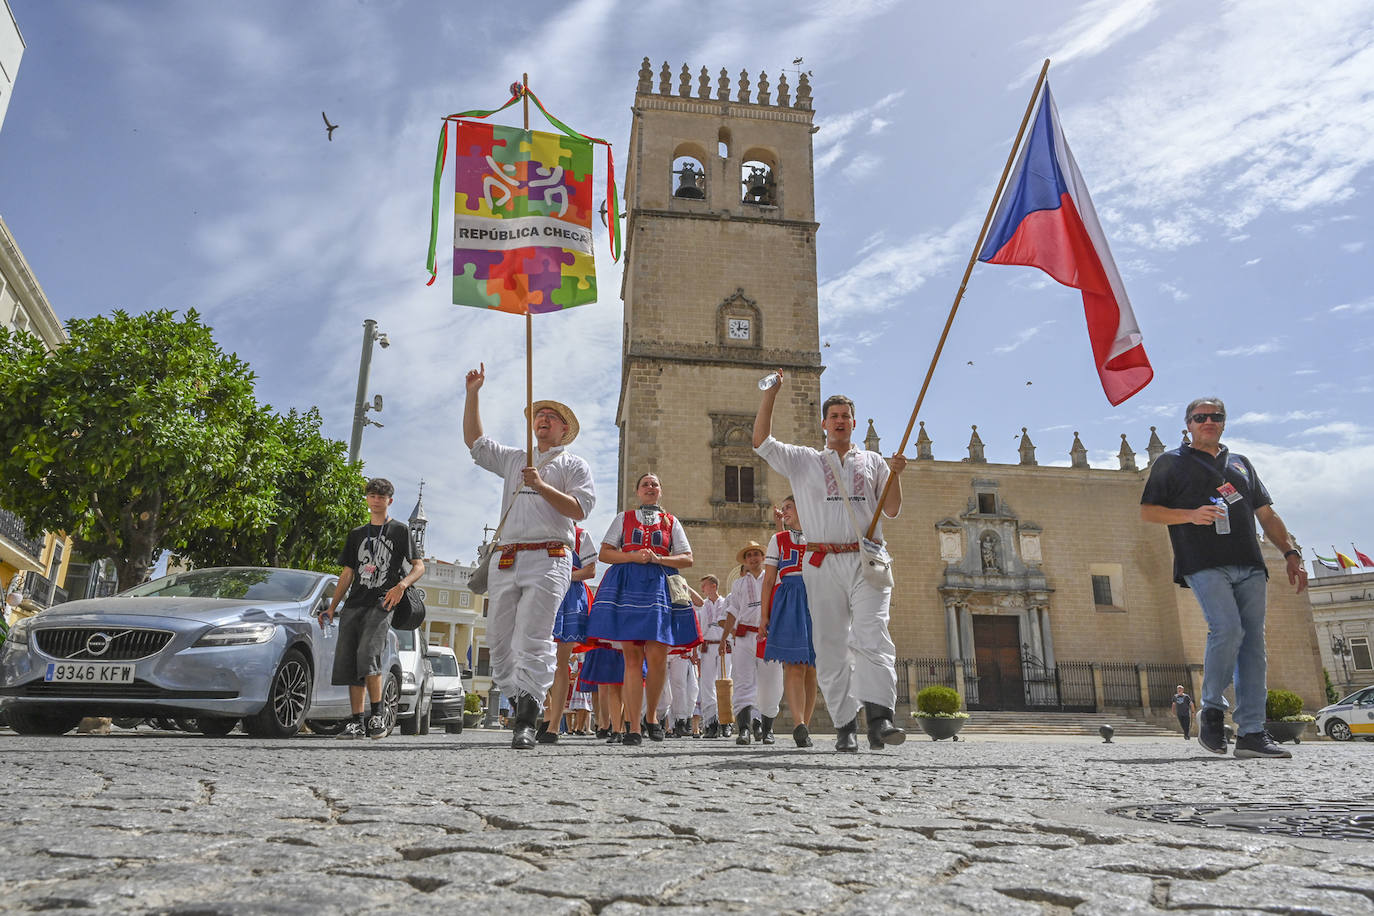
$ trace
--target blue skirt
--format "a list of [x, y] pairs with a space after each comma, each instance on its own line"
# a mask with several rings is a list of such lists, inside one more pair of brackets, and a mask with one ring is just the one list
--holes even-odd
[[673, 646], [694, 646], [700, 642], [700, 633], [694, 608], [690, 605], [675, 606], [670, 603], [667, 586], [667, 569], [657, 564], [619, 563], [610, 566], [597, 590], [592, 606], [587, 632], [589, 638], [618, 642], [654, 641]]
[[567, 643], [582, 643], [586, 637], [589, 607], [587, 586], [582, 582], [572, 582], [557, 612], [551, 637], [556, 641]]
[[597, 647], [586, 652], [580, 673], [579, 684], [585, 683], [594, 687], [601, 684], [618, 685], [623, 684], [625, 663], [623, 653], [617, 649]]
[[763, 658], [768, 661], [815, 665], [815, 656], [812, 635], [812, 626], [806, 594], [801, 574], [783, 576], [772, 598], [766, 645]]

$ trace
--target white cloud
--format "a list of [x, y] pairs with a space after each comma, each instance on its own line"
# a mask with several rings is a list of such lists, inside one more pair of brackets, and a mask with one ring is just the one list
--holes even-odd
[[1371, 431], [1369, 427], [1364, 426], [1348, 421], [1338, 421], [1308, 428], [1292, 435], [1325, 435], [1338, 436], [1352, 442], [1368, 438]]
[[962, 256], [966, 258], [970, 240], [976, 240], [978, 224], [973, 217], [968, 217], [945, 230], [925, 232], [899, 243], [877, 246], [863, 259], [839, 275], [820, 283], [819, 296], [822, 325], [827, 326], [857, 314], [882, 312], [896, 307], [903, 296], [923, 286], [930, 277], [939, 273]]
[[817, 119], [816, 124], [818, 129], [813, 142], [814, 170], [818, 179], [844, 156], [847, 148], [846, 140], [862, 127], [876, 119], [878, 113], [889, 108], [905, 95], [905, 90], [898, 90], [887, 94], [873, 103], [857, 110], [830, 117]]
[[1365, 241], [1355, 241], [1353, 242], [1345, 243], [1341, 244], [1341, 250], [1351, 254], [1361, 252], [1365, 246]]
[[1171, 296], [1176, 302], [1180, 302], [1190, 298], [1190, 294], [1173, 283], [1161, 283], [1159, 286], [1160, 290]]
[[1362, 314], [1370, 311], [1374, 311], [1374, 297], [1355, 303], [1347, 303], [1335, 306], [1329, 310], [1333, 313]]
[[1261, 262], [1262, 258], [1256, 257], [1257, 258], [1250, 259], [1246, 261], [1244, 266], [1249, 267]]
[[[1185, 25], [1126, 68], [1129, 85], [1099, 102], [1062, 111], [1066, 128], [1097, 194], [1135, 216], [1132, 221], [1147, 230], [1166, 213], [1172, 221], [1183, 208], [1183, 225], [1166, 224], [1159, 247], [1167, 248], [1182, 238], [1197, 238], [1212, 224], [1234, 237], [1261, 213], [1272, 210], [1305, 212], [1351, 199], [1356, 177], [1374, 163], [1374, 48], [1369, 39], [1368, 10], [1357, 4], [1294, 5], [1281, 0], [1224, 5], [1217, 16]], [[1212, 201], [1207, 208], [1186, 209], [1202, 198]]]
[[1250, 356], [1266, 354], [1280, 350], [1281, 346], [1278, 340], [1272, 339], [1263, 343], [1233, 347], [1216, 351], [1216, 355], [1225, 357], [1238, 356]]
[[871, 122], [868, 131], [870, 135], [879, 133], [893, 122], [882, 118], [875, 117]]
[[1329, 411], [1296, 410], [1280, 414], [1265, 412], [1249, 411], [1228, 421], [1233, 427], [1238, 424], [1288, 422], [1314, 420], [1329, 415]]
[[[1022, 44], [1036, 49], [1049, 48], [1048, 56], [1056, 66], [1061, 67], [1076, 59], [1085, 59], [1101, 53], [1131, 34], [1146, 26], [1159, 14], [1161, 3], [1157, 0], [1092, 0], [1080, 7], [1072, 19], [1052, 34], [1030, 37]], [[1012, 86], [1022, 85], [1034, 79], [1040, 69], [1038, 65], [1025, 72]]]

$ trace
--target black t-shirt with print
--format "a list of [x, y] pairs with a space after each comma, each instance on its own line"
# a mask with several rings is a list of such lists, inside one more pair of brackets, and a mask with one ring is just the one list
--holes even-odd
[[1222, 447], [1217, 456], [1186, 446], [1159, 455], [1154, 462], [1140, 502], [1175, 509], [1194, 509], [1219, 496], [1218, 487], [1229, 482], [1243, 498], [1229, 506], [1230, 534], [1217, 534], [1214, 525], [1174, 524], [1167, 526], [1174, 553], [1175, 582], [1186, 588], [1185, 577], [1201, 570], [1228, 565], [1256, 568], [1267, 571], [1257, 540], [1258, 527], [1254, 514], [1255, 510], [1272, 504], [1272, 499], [1247, 458]]
[[410, 561], [418, 558], [407, 525], [395, 519], [389, 519], [383, 525], [367, 524], [351, 530], [339, 559], [340, 565], [353, 570], [354, 580], [345, 601], [345, 607], [370, 606], [381, 600], [388, 590], [400, 582]]

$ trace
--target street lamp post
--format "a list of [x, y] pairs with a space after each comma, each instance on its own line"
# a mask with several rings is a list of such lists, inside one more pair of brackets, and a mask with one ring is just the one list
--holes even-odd
[[375, 341], [384, 349], [389, 346], [389, 337], [376, 329], [377, 322], [372, 319], [366, 319], [363, 326], [364, 330], [358, 377], [358, 382], [349, 451], [349, 463], [355, 463], [358, 459], [363, 429], [366, 425], [375, 425], [382, 429], [382, 424], [365, 416], [368, 410], [381, 411], [383, 402], [380, 394], [376, 396], [372, 402], [367, 401], [367, 392], [373, 341]]
[[1349, 660], [1352, 655], [1352, 651], [1344, 637], [1333, 635], [1331, 639], [1331, 648], [1333, 656], [1340, 660], [1342, 667], [1344, 692], [1348, 692], [1351, 686], [1351, 680], [1349, 666]]

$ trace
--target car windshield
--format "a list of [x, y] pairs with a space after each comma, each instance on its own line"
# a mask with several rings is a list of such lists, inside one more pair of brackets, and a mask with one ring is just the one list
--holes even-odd
[[295, 570], [259, 568], [214, 568], [178, 573], [140, 585], [121, 594], [125, 597], [185, 597], [235, 599], [269, 602], [299, 601], [307, 598], [320, 579], [319, 574]]
[[446, 655], [430, 656], [430, 658], [435, 676], [458, 677], [458, 672], [456, 658]]

